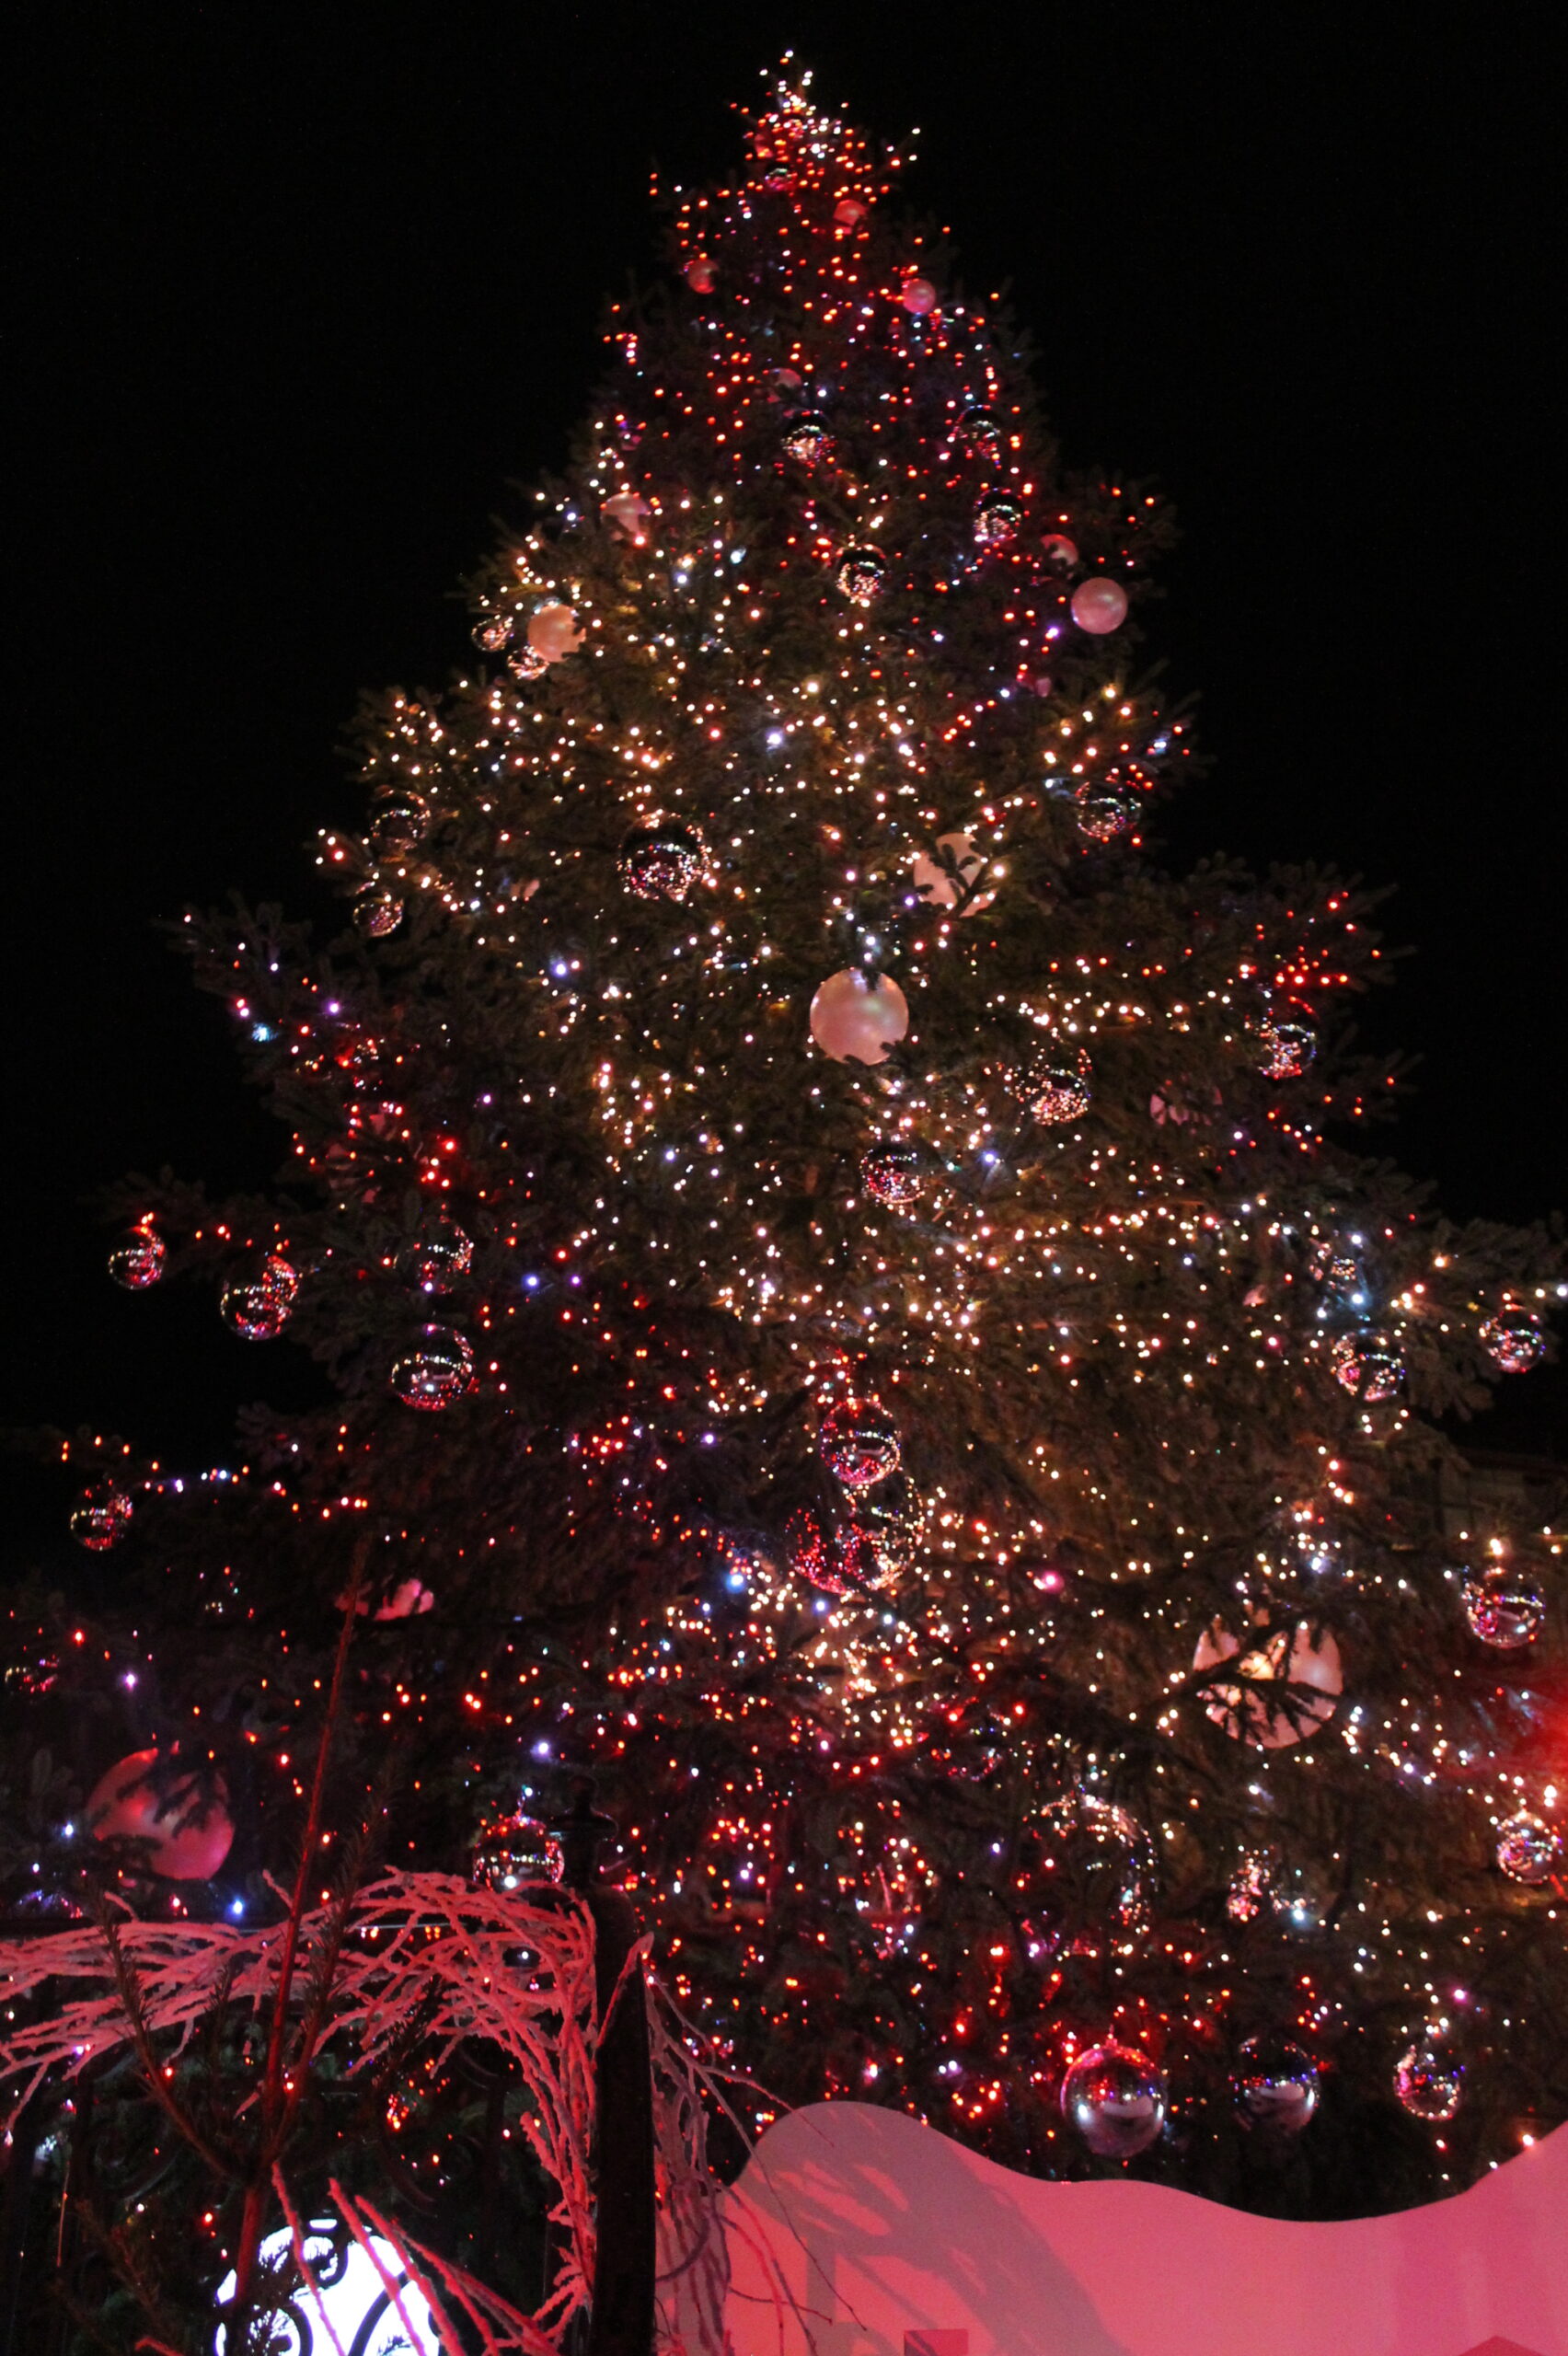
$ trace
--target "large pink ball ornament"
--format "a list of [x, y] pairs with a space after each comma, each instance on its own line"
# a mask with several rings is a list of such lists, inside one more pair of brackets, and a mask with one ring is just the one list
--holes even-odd
[[995, 890], [973, 890], [987, 863], [968, 834], [955, 830], [937, 837], [935, 847], [957, 871], [957, 880], [942, 864], [924, 852], [916, 853], [913, 862], [913, 882], [920, 898], [934, 907], [951, 908], [958, 903], [961, 889], [969, 894], [960, 912], [967, 917], [991, 906], [997, 895]]
[[908, 1007], [899, 985], [885, 976], [869, 977], [858, 969], [845, 969], [829, 976], [818, 988], [810, 1007], [810, 1026], [816, 1044], [830, 1058], [876, 1064], [884, 1060], [891, 1045], [906, 1036], [909, 1022]]
[[1080, 629], [1093, 635], [1108, 634], [1118, 629], [1126, 618], [1128, 608], [1127, 593], [1118, 583], [1097, 576], [1082, 582], [1074, 592], [1070, 605], [1072, 618]]
[[916, 275], [906, 280], [900, 293], [899, 299], [903, 306], [911, 317], [921, 318], [928, 316], [936, 309], [939, 298], [935, 284], [923, 277]]
[[1311, 1735], [1331, 1719], [1343, 1690], [1343, 1662], [1333, 1634], [1325, 1629], [1315, 1636], [1305, 1622], [1249, 1642], [1246, 1651], [1234, 1633], [1216, 1622], [1201, 1636], [1194, 1654], [1193, 1669], [1204, 1672], [1233, 1659], [1246, 1682], [1215, 1684], [1207, 1690], [1206, 1715], [1230, 1736], [1268, 1750], [1289, 1747]]
[[206, 1880], [220, 1871], [232, 1845], [235, 1829], [227, 1811], [227, 1789], [221, 1776], [204, 1789], [192, 1773], [161, 1788], [148, 1778], [159, 1757], [155, 1748], [129, 1755], [109, 1770], [90, 1794], [86, 1810], [88, 1829], [96, 1839], [136, 1838], [153, 1844], [145, 1853], [151, 1871], [174, 1880]]
[[574, 652], [581, 643], [583, 634], [572, 606], [560, 603], [551, 603], [539, 607], [529, 618], [526, 633], [528, 643], [533, 652], [547, 664], [557, 662]]

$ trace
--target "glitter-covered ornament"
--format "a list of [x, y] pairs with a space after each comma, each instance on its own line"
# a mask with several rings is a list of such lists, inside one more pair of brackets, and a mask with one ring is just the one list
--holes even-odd
[[1330, 1349], [1330, 1361], [1336, 1380], [1355, 1399], [1366, 1403], [1378, 1403], [1397, 1398], [1404, 1384], [1405, 1368], [1402, 1352], [1394, 1337], [1383, 1329], [1367, 1326], [1337, 1336]]
[[1527, 1887], [1538, 1887], [1551, 1879], [1562, 1861], [1562, 1844], [1559, 1832], [1551, 1824], [1528, 1809], [1520, 1809], [1497, 1825], [1495, 1853], [1497, 1866], [1508, 1877]]
[[1078, 627], [1090, 634], [1101, 635], [1114, 631], [1124, 621], [1128, 609], [1127, 593], [1118, 583], [1100, 576], [1093, 576], [1080, 583], [1074, 592], [1070, 603], [1072, 618]]
[[220, 1299], [220, 1313], [232, 1331], [245, 1340], [262, 1341], [275, 1338], [282, 1331], [292, 1311], [300, 1281], [297, 1270], [280, 1253], [269, 1253], [256, 1276], [233, 1282], [225, 1288]]
[[371, 845], [379, 860], [406, 859], [420, 844], [430, 825], [430, 805], [424, 796], [411, 791], [396, 791], [380, 799], [373, 810], [369, 831]]
[[1061, 1126], [1082, 1118], [1091, 1099], [1091, 1062], [1086, 1050], [1055, 1043], [1042, 1047], [1023, 1067], [1013, 1082], [1013, 1092], [1022, 1101], [1033, 1120], [1044, 1126]]
[[1470, 1630], [1481, 1641], [1495, 1650], [1521, 1650], [1538, 1638], [1546, 1620], [1546, 1599], [1539, 1585], [1527, 1574], [1501, 1563], [1467, 1577], [1462, 1591], [1463, 1610]]
[[878, 1064], [884, 1060], [891, 1045], [905, 1037], [909, 1022], [907, 1001], [896, 982], [887, 976], [869, 976], [858, 969], [847, 967], [822, 982], [812, 1000], [809, 1018], [812, 1034], [819, 1047], [833, 1059]]
[[918, 1199], [927, 1186], [921, 1156], [915, 1145], [894, 1140], [871, 1148], [861, 1160], [860, 1175], [867, 1193], [878, 1201], [894, 1207], [905, 1208]]
[[1272, 1012], [1261, 1020], [1255, 1029], [1258, 1066], [1265, 1077], [1277, 1080], [1301, 1078], [1316, 1057], [1318, 1042], [1313, 1025], [1297, 1019], [1274, 1016]]
[[824, 461], [832, 449], [832, 434], [821, 418], [807, 414], [793, 417], [786, 422], [780, 439], [780, 449], [785, 456], [802, 466], [813, 467]]
[[991, 411], [985, 405], [975, 404], [963, 410], [954, 432], [954, 442], [970, 455], [988, 464], [997, 464], [1003, 452], [1003, 433], [1000, 425]]
[[913, 856], [912, 878], [917, 895], [929, 906], [950, 909], [959, 904], [961, 894], [964, 894], [961, 914], [973, 915], [994, 904], [996, 890], [974, 890], [988, 861], [976, 849], [972, 836], [963, 831], [951, 831], [936, 837], [935, 848], [957, 872], [956, 877], [940, 862], [921, 850]]
[[708, 846], [700, 829], [686, 821], [657, 815], [628, 834], [619, 854], [618, 868], [623, 885], [640, 898], [681, 901], [702, 873], [708, 860]]
[[372, 879], [360, 886], [355, 894], [352, 912], [353, 925], [366, 939], [375, 940], [386, 938], [398, 929], [405, 914], [405, 902], [387, 886]]
[[574, 608], [563, 602], [556, 601], [540, 606], [529, 618], [526, 632], [529, 647], [548, 664], [557, 663], [576, 651], [584, 636]]
[[85, 1815], [88, 1830], [96, 1840], [133, 1839], [151, 1844], [142, 1854], [150, 1871], [175, 1880], [208, 1880], [221, 1869], [233, 1842], [234, 1826], [227, 1808], [227, 1789], [221, 1775], [204, 1783], [190, 1772], [170, 1781], [154, 1781], [159, 1753], [151, 1748], [124, 1757], [101, 1778], [87, 1799]]
[[1077, 569], [1079, 561], [1079, 552], [1076, 543], [1065, 535], [1057, 533], [1045, 536], [1041, 542], [1041, 555], [1049, 568], [1059, 574], [1065, 574]]
[[905, 311], [914, 318], [928, 317], [937, 307], [939, 298], [936, 285], [922, 276], [913, 275], [905, 280], [898, 298]]
[[108, 1255], [108, 1271], [112, 1279], [125, 1289], [135, 1291], [146, 1289], [160, 1279], [167, 1253], [164, 1239], [151, 1227], [144, 1224], [131, 1230]]
[[425, 1328], [417, 1347], [397, 1359], [390, 1371], [390, 1386], [397, 1396], [408, 1406], [426, 1411], [439, 1411], [450, 1407], [468, 1391], [473, 1378], [473, 1349], [464, 1335], [451, 1329], [433, 1325]]
[[1397, 2062], [1394, 2074], [1394, 2090], [1402, 2107], [1413, 2116], [1430, 2123], [1446, 2123], [1453, 2119], [1460, 2107], [1463, 2090], [1463, 2068], [1435, 2038], [1424, 2038], [1413, 2042]]
[[86, 1487], [69, 1516], [70, 1535], [87, 1551], [103, 1552], [117, 1544], [127, 1531], [134, 1513], [132, 1496], [110, 1479], [101, 1479]]
[[474, 1251], [473, 1242], [455, 1219], [444, 1215], [425, 1229], [408, 1249], [402, 1265], [408, 1281], [426, 1295], [439, 1295], [449, 1291], [470, 1271]]
[[1136, 806], [1130, 797], [1113, 788], [1091, 791], [1086, 791], [1076, 798], [1076, 817], [1079, 832], [1091, 841], [1102, 843], [1115, 839], [1131, 830], [1136, 821]]
[[1529, 1311], [1508, 1307], [1487, 1320], [1480, 1328], [1479, 1337], [1484, 1349], [1504, 1373], [1526, 1372], [1540, 1362], [1546, 1352], [1546, 1338], [1540, 1319]]
[[1008, 491], [997, 491], [981, 499], [974, 509], [974, 537], [981, 548], [998, 548], [1013, 540], [1022, 525], [1025, 512], [1021, 502]]
[[880, 595], [884, 584], [887, 568], [885, 559], [876, 548], [861, 545], [845, 549], [838, 561], [835, 577], [839, 591], [853, 602], [862, 606], [870, 606]]
[[484, 1830], [476, 1840], [470, 1861], [470, 1886], [505, 1894], [560, 1885], [564, 1876], [564, 1860], [559, 1835], [537, 1818], [519, 1812]]
[[1205, 1631], [1195, 1648], [1193, 1666], [1200, 1673], [1234, 1661], [1239, 1680], [1214, 1683], [1205, 1689], [1205, 1714], [1229, 1736], [1270, 1750], [1288, 1747], [1311, 1736], [1332, 1717], [1343, 1688], [1343, 1662], [1332, 1631], [1314, 1632], [1306, 1621], [1244, 1641], [1216, 1620]]
[[484, 652], [500, 653], [508, 645], [513, 634], [514, 624], [513, 617], [510, 613], [483, 614], [472, 628], [471, 635], [475, 643]]
[[1086, 2051], [1069, 2068], [1063, 2080], [1060, 2099], [1064, 2116], [1097, 2157], [1122, 2160], [1132, 2158], [1157, 2142], [1165, 2128], [1169, 2090], [1165, 2075], [1140, 2053], [1112, 2041]]
[[612, 495], [603, 502], [602, 514], [617, 537], [635, 545], [645, 542], [647, 521], [651, 512], [650, 502], [637, 491], [628, 489]]
[[1235, 2107], [1243, 2124], [1290, 2136], [1299, 2132], [1310, 2122], [1318, 2105], [1320, 2084], [1318, 2063], [1302, 2047], [1278, 2035], [1262, 2035], [1247, 2039], [1240, 2047], [1231, 2082]]
[[838, 1401], [824, 1415], [819, 1430], [819, 1449], [825, 1465], [847, 1488], [859, 1489], [881, 1481], [899, 1466], [901, 1450], [898, 1428], [881, 1402], [873, 1398], [852, 1398]]

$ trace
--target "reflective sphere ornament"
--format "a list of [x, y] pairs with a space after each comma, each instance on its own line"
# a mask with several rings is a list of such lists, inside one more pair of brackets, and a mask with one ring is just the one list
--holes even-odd
[[376, 803], [372, 814], [369, 831], [371, 846], [380, 860], [401, 860], [410, 855], [424, 837], [430, 824], [430, 806], [425, 797], [410, 791], [390, 793]]
[[1540, 1633], [1546, 1619], [1546, 1598], [1539, 1585], [1529, 1576], [1505, 1565], [1497, 1565], [1468, 1577], [1462, 1590], [1463, 1611], [1471, 1632], [1486, 1646], [1501, 1651], [1520, 1650], [1533, 1643]]
[[564, 1857], [559, 1835], [537, 1818], [519, 1812], [482, 1831], [476, 1842], [470, 1863], [470, 1886], [505, 1893], [561, 1885], [564, 1873]]
[[1484, 1322], [1478, 1335], [1485, 1351], [1505, 1373], [1522, 1373], [1539, 1364], [1546, 1352], [1546, 1338], [1540, 1319], [1528, 1311], [1509, 1307]]
[[1126, 794], [1112, 790], [1084, 793], [1077, 799], [1077, 822], [1079, 832], [1089, 840], [1102, 844], [1116, 839], [1131, 830], [1136, 816], [1136, 806]]
[[1290, 2136], [1299, 2132], [1310, 2122], [1319, 2102], [1320, 2080], [1317, 2062], [1299, 2046], [1275, 2034], [1250, 2038], [1240, 2048], [1232, 2079], [1235, 2107], [1243, 2124]]
[[850, 1583], [843, 1570], [836, 1540], [811, 1510], [803, 1508], [791, 1515], [785, 1530], [785, 1553], [791, 1573], [808, 1584], [836, 1597], [846, 1593]]
[[1054, 1045], [1041, 1048], [1023, 1068], [1014, 1082], [1014, 1090], [1036, 1122], [1047, 1126], [1061, 1126], [1078, 1120], [1088, 1110], [1091, 1097], [1091, 1063], [1086, 1050]]
[[473, 1377], [473, 1351], [466, 1336], [446, 1327], [426, 1326], [419, 1345], [394, 1362], [389, 1377], [392, 1391], [404, 1404], [424, 1411], [443, 1411], [456, 1403], [469, 1390]]
[[513, 676], [521, 682], [527, 683], [543, 676], [549, 666], [547, 658], [525, 640], [509, 651], [506, 659], [506, 667]]
[[1005, 491], [997, 491], [984, 497], [977, 504], [974, 514], [974, 532], [976, 543], [983, 548], [998, 548], [1011, 541], [1021, 527], [1024, 518], [1024, 509], [1020, 501]]
[[1245, 1651], [1240, 1638], [1216, 1620], [1200, 1637], [1193, 1656], [1193, 1670], [1201, 1673], [1234, 1660], [1241, 1682], [1216, 1682], [1206, 1689], [1205, 1712], [1229, 1737], [1269, 1750], [1287, 1748], [1311, 1736], [1332, 1717], [1343, 1690], [1343, 1662], [1333, 1634], [1324, 1629], [1315, 1635], [1306, 1621], [1249, 1641]]
[[954, 433], [954, 442], [972, 456], [988, 464], [999, 463], [1003, 449], [1003, 435], [1001, 427], [990, 410], [983, 405], [973, 405], [963, 413]]
[[906, 278], [898, 298], [905, 311], [913, 318], [928, 318], [937, 307], [939, 297], [935, 284], [923, 277], [917, 275]]
[[901, 1449], [898, 1428], [881, 1402], [873, 1398], [839, 1400], [824, 1414], [819, 1432], [819, 1449], [824, 1461], [836, 1478], [847, 1488], [859, 1489], [878, 1482], [895, 1470], [900, 1462]]
[[1399, 1396], [1406, 1376], [1402, 1351], [1390, 1333], [1369, 1326], [1338, 1336], [1331, 1346], [1330, 1360], [1336, 1380], [1356, 1400], [1370, 1403], [1388, 1402]]
[[1398, 2100], [1410, 2114], [1430, 2123], [1446, 2123], [1456, 2116], [1463, 2096], [1463, 2067], [1435, 2040], [1423, 2038], [1411, 2045], [1395, 2067], [1394, 2086]]
[[810, 1007], [810, 1028], [817, 1045], [833, 1059], [878, 1064], [885, 1060], [889, 1048], [907, 1034], [909, 1021], [907, 1002], [897, 984], [887, 976], [870, 976], [851, 967], [829, 976], [816, 990]]
[[845, 1539], [859, 1582], [873, 1588], [888, 1588], [910, 1570], [917, 1557], [926, 1513], [925, 1502], [904, 1470], [900, 1469], [874, 1484], [853, 1489], [849, 1499], [850, 1523]]
[[780, 449], [785, 456], [802, 466], [813, 467], [824, 461], [832, 450], [832, 436], [826, 425], [817, 417], [807, 415], [793, 418], [787, 422], [781, 435]]
[[537, 608], [529, 618], [526, 634], [529, 646], [547, 664], [558, 662], [573, 653], [582, 641], [583, 633], [572, 606], [561, 602], [550, 602]]
[[926, 1184], [920, 1153], [912, 1144], [892, 1141], [870, 1149], [862, 1159], [860, 1168], [861, 1181], [871, 1198], [894, 1207], [905, 1208], [922, 1196]]
[[69, 1516], [69, 1528], [72, 1537], [87, 1551], [103, 1552], [117, 1544], [128, 1530], [134, 1511], [132, 1496], [106, 1478], [87, 1485]]
[[110, 1253], [107, 1265], [111, 1278], [125, 1289], [135, 1291], [146, 1289], [160, 1279], [167, 1253], [164, 1240], [152, 1227], [144, 1224], [132, 1230]]
[[869, 208], [866, 203], [853, 197], [846, 197], [835, 206], [834, 218], [836, 225], [845, 229], [854, 228], [867, 214]]
[[709, 258], [699, 254], [690, 258], [684, 267], [683, 274], [689, 287], [696, 293], [706, 294], [712, 291], [716, 282], [715, 266]]
[[1528, 1887], [1539, 1887], [1551, 1878], [1562, 1858], [1562, 1842], [1555, 1827], [1532, 1812], [1523, 1808], [1498, 1824], [1495, 1852], [1497, 1866], [1506, 1877]]
[[1041, 555], [1052, 571], [1064, 575], [1077, 569], [1079, 561], [1079, 552], [1076, 543], [1067, 536], [1059, 533], [1045, 536], [1041, 544]]
[[657, 816], [628, 833], [619, 853], [618, 868], [623, 885], [639, 898], [681, 901], [702, 874], [708, 860], [708, 845], [700, 828], [681, 820]]
[[1291, 1080], [1302, 1077], [1316, 1057], [1318, 1042], [1315, 1029], [1308, 1022], [1269, 1014], [1257, 1024], [1255, 1034], [1259, 1068], [1269, 1080]]
[[189, 1772], [160, 1786], [149, 1779], [159, 1760], [156, 1748], [128, 1755], [107, 1772], [88, 1797], [85, 1817], [94, 1839], [133, 1838], [152, 1843], [144, 1854], [149, 1870], [174, 1880], [205, 1880], [219, 1872], [231, 1848], [235, 1830], [227, 1810], [227, 1789], [221, 1775], [205, 1782]]
[[299, 1287], [299, 1274], [282, 1255], [272, 1253], [266, 1257], [257, 1276], [227, 1285], [220, 1297], [220, 1313], [232, 1331], [244, 1339], [262, 1341], [277, 1337], [289, 1319]]
[[407, 1250], [403, 1265], [407, 1280], [426, 1295], [448, 1293], [471, 1269], [474, 1253], [473, 1242], [455, 1220], [444, 1215], [426, 1229]]
[[[936, 837], [935, 849], [949, 863], [944, 865], [923, 851], [914, 854], [912, 878], [918, 897], [932, 907], [951, 908], [958, 905], [962, 894], [966, 894], [960, 912], [965, 916], [977, 913], [994, 903], [997, 891], [974, 889], [988, 862], [975, 848], [973, 837], [963, 831], [951, 831]], [[957, 871], [956, 876], [948, 871], [950, 866]]]
[[471, 635], [474, 641], [481, 650], [490, 653], [500, 653], [507, 646], [513, 633], [513, 618], [509, 613], [483, 615], [473, 626]]
[[1258, 1918], [1272, 1897], [1276, 1861], [1271, 1851], [1249, 1851], [1243, 1853], [1231, 1877], [1227, 1891], [1226, 1911], [1230, 1921], [1243, 1925]]
[[353, 898], [352, 919], [357, 930], [366, 939], [378, 940], [389, 936], [401, 924], [405, 912], [405, 902], [386, 885], [373, 880], [358, 887]]
[[856, 546], [846, 549], [838, 560], [835, 578], [840, 593], [859, 606], [870, 606], [882, 592], [886, 577], [886, 562], [881, 552], [870, 546]]
[[1113, 2042], [1091, 2049], [1078, 2058], [1064, 2076], [1060, 2099], [1064, 2116], [1098, 2157], [1121, 2160], [1132, 2158], [1156, 2142], [1164, 2129], [1169, 2089], [1165, 2076], [1141, 2054]]
[[1074, 592], [1070, 603], [1071, 617], [1080, 629], [1092, 635], [1109, 634], [1118, 629], [1125, 619], [1128, 609], [1127, 592], [1117, 583], [1097, 575], [1081, 583]]

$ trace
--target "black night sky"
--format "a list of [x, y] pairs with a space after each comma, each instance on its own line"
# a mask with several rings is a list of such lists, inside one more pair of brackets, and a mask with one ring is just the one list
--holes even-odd
[[[1316, 860], [1396, 885], [1385, 932], [1415, 953], [1365, 1017], [1365, 1035], [1422, 1059], [1389, 1151], [1436, 1185], [1450, 1210], [1528, 1220], [1563, 1204], [1564, 1006], [1560, 247], [1553, 260], [1553, 12], [1120, 5], [906, 11], [844, 5], [624, 6], [172, 5], [29, 9], [12, 50], [9, 387], [23, 399], [7, 468], [17, 563], [5, 732], [11, 809], [7, 1421], [115, 1428], [178, 1465], [229, 1461], [236, 1403], [315, 1395], [307, 1364], [234, 1341], [199, 1295], [119, 1296], [105, 1276], [92, 1192], [128, 1167], [261, 1183], [284, 1149], [236, 1080], [223, 1014], [161, 944], [154, 921], [239, 888], [337, 921], [313, 872], [313, 831], [360, 812], [335, 748], [362, 685], [438, 683], [468, 652], [455, 587], [519, 481], [559, 461], [597, 374], [602, 299], [658, 262], [649, 167], [691, 181], [727, 172], [739, 140], [728, 110], [788, 44], [815, 67], [815, 93], [893, 138], [921, 128], [909, 201], [953, 229], [973, 290], [1009, 282], [1067, 457], [1159, 481], [1185, 526], [1151, 633], [1175, 687], [1201, 690], [1200, 740], [1215, 765], [1169, 818], [1170, 854]], [[1513, 1382], [1479, 1439], [1517, 1449], [1562, 1444], [1565, 1384], [1558, 1370]], [[62, 1502], [30, 1496], [21, 1524], [54, 1559]]]

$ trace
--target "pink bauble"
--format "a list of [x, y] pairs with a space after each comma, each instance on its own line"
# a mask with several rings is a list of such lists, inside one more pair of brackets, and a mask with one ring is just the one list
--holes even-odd
[[1079, 554], [1076, 542], [1065, 535], [1058, 533], [1046, 536], [1041, 543], [1041, 554], [1044, 560], [1055, 571], [1064, 573], [1073, 571], [1078, 565]]
[[146, 1854], [151, 1871], [175, 1880], [205, 1880], [219, 1872], [232, 1846], [235, 1828], [227, 1812], [227, 1788], [220, 1776], [204, 1792], [194, 1774], [186, 1774], [162, 1791], [145, 1779], [159, 1757], [155, 1748], [129, 1755], [109, 1770], [89, 1796], [86, 1811], [88, 1830], [96, 1839], [137, 1838], [153, 1843]]
[[695, 293], [705, 294], [712, 291], [715, 282], [715, 266], [707, 256], [695, 255], [685, 265], [684, 274], [688, 284]]
[[[1203, 1671], [1235, 1658], [1248, 1681], [1232, 1685], [1218, 1684], [1208, 1689], [1207, 1715], [1228, 1734], [1268, 1750], [1291, 1746], [1313, 1733], [1332, 1717], [1343, 1687], [1343, 1661], [1332, 1634], [1325, 1629], [1315, 1639], [1307, 1622], [1262, 1637], [1243, 1653], [1241, 1640], [1216, 1620], [1200, 1639], [1193, 1658], [1193, 1669]], [[1273, 1697], [1268, 1690], [1270, 1682], [1293, 1688], [1288, 1699]]]
[[899, 298], [903, 306], [911, 316], [921, 318], [928, 316], [936, 309], [939, 299], [937, 290], [932, 283], [921, 276], [911, 276], [904, 284]]
[[[933, 907], [952, 907], [959, 898], [959, 889], [952, 877], [935, 860], [922, 851], [916, 854], [913, 862], [913, 882], [921, 899]], [[971, 885], [987, 863], [974, 847], [973, 837], [964, 832], [954, 831], [937, 837], [937, 849], [947, 853], [958, 869], [965, 885]], [[997, 895], [993, 889], [975, 893], [964, 902], [963, 915], [974, 914], [993, 904]]]
[[1128, 602], [1126, 592], [1118, 583], [1097, 575], [1080, 583], [1074, 593], [1070, 604], [1072, 618], [1081, 629], [1093, 634], [1106, 634], [1118, 629], [1127, 617]]
[[603, 502], [603, 514], [617, 535], [635, 543], [641, 543], [646, 537], [645, 524], [651, 511], [649, 502], [633, 490], [626, 490], [613, 495]]
[[871, 1065], [884, 1061], [890, 1045], [905, 1037], [908, 1029], [908, 1007], [901, 988], [885, 975], [870, 979], [858, 969], [844, 969], [824, 980], [813, 997], [809, 1013], [813, 1037], [826, 1055], [836, 1060], [856, 1059]]
[[851, 196], [840, 201], [836, 207], [834, 216], [836, 223], [845, 228], [853, 228], [864, 218], [869, 209], [864, 202]]
[[581, 642], [583, 634], [572, 607], [562, 603], [552, 603], [540, 607], [530, 617], [526, 633], [529, 644], [536, 654], [548, 664], [559, 661], [574, 651]]

